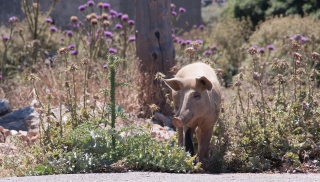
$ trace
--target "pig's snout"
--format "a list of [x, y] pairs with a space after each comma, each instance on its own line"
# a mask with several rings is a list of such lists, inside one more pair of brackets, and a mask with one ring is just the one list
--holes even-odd
[[183, 123], [180, 118], [176, 117], [175, 116], [172, 120], [173, 125], [176, 127], [183, 127]]

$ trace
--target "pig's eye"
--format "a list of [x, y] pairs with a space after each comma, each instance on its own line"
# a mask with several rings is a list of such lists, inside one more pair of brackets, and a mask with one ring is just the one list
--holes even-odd
[[194, 96], [193, 94], [194, 98], [199, 99], [201, 98], [200, 94], [196, 92], [194, 92]]

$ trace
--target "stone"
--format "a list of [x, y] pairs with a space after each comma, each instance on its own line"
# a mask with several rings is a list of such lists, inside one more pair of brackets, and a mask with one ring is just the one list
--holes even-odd
[[1, 117], [0, 118], [0, 126], [2, 126], [4, 128], [11, 130], [15, 130], [19, 131], [20, 130], [27, 131], [30, 129], [30, 125], [32, 125], [34, 119], [35, 121], [38, 117], [38, 114], [31, 105], [27, 107], [25, 107], [12, 112]]
[[3, 116], [11, 112], [12, 110], [9, 105], [8, 101], [4, 99], [0, 99], [0, 116]]

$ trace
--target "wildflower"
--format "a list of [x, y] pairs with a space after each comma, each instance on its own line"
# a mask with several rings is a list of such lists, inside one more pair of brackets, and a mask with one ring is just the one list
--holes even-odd
[[86, 9], [86, 5], [80, 5], [78, 8], [79, 11], [84, 11]]
[[104, 9], [108, 9], [109, 10], [111, 6], [110, 5], [109, 3], [103, 3], [102, 6]]
[[259, 51], [262, 55], [263, 54], [265, 53], [265, 49], [264, 48], [260, 48]]
[[103, 3], [101, 2], [100, 1], [97, 5], [98, 8], [102, 8], [103, 7]]
[[89, 0], [87, 3], [87, 5], [91, 7], [92, 6], [95, 4], [93, 0]]
[[110, 24], [110, 22], [106, 20], [104, 20], [103, 23], [104, 26], [109, 26]]
[[89, 65], [89, 59], [88, 58], [84, 58], [82, 61], [82, 64], [85, 65]]
[[257, 48], [253, 47], [250, 47], [248, 51], [249, 54], [254, 55], [257, 53]]
[[206, 50], [205, 53], [205, 55], [212, 55], [212, 51], [210, 50]]
[[204, 25], [202, 23], [198, 28], [201, 30], [205, 29], [204, 28]]
[[203, 43], [203, 41], [199, 39], [197, 39], [196, 42], [198, 42], [201, 46]]
[[113, 37], [113, 36], [112, 32], [108, 31], [105, 31], [104, 33], [106, 37]]
[[44, 20], [48, 23], [52, 24], [53, 22], [54, 21], [50, 18], [47, 18]]
[[217, 45], [213, 45], [211, 48], [212, 51], [217, 51], [218, 50], [218, 46]]
[[298, 68], [296, 72], [297, 72], [298, 75], [302, 75], [306, 74], [306, 72], [304, 68]]
[[290, 48], [295, 51], [296, 51], [300, 50], [301, 46], [296, 42], [294, 42], [290, 44]]
[[267, 48], [267, 49], [271, 51], [275, 49], [276, 48], [272, 45], [268, 45]]
[[107, 13], [103, 13], [101, 17], [103, 18], [101, 19], [108, 20], [108, 14]]
[[60, 41], [64, 41], [64, 37], [62, 37], [61, 36]]
[[120, 24], [116, 24], [115, 28], [118, 29], [122, 29], [124, 27]]
[[117, 12], [114, 10], [110, 10], [110, 15], [115, 16], [117, 15]]
[[57, 32], [59, 30], [54, 26], [52, 26], [49, 28], [51, 32]]
[[150, 105], [149, 106], [149, 107], [151, 111], [151, 112], [158, 111], [160, 109], [157, 105], [153, 104], [152, 104]]
[[176, 44], [179, 40], [176, 36], [173, 41], [174, 41]]
[[91, 21], [91, 25], [97, 25], [98, 24], [98, 20], [96, 18], [92, 18], [94, 19], [91, 19], [90, 23]]
[[121, 20], [124, 21], [128, 21], [128, 16], [129, 15], [125, 14], [123, 16], [122, 14]]
[[117, 12], [117, 17], [120, 18], [122, 17], [123, 13], [119, 12], [118, 14]]
[[77, 68], [76, 63], [75, 65], [74, 63], [70, 65], [69, 71], [73, 72], [78, 70], [78, 66]]
[[2, 40], [5, 42], [6, 42], [11, 39], [10, 38], [9, 36], [2, 36]]
[[186, 42], [185, 40], [186, 44], [191, 44], [192, 42], [192, 40], [186, 40]]
[[301, 54], [300, 54], [296, 52], [293, 54], [294, 61], [295, 60], [300, 61], [302, 58]]
[[74, 56], [78, 55], [78, 51], [77, 50], [73, 50], [72, 52], [71, 50], [71, 55], [76, 55]]
[[20, 20], [16, 17], [14, 16], [13, 16], [9, 18], [9, 22], [12, 23], [14, 23]]
[[257, 72], [253, 72], [252, 76], [254, 80], [259, 81], [260, 81], [261, 76], [262, 75]]
[[75, 49], [75, 45], [73, 44], [72, 44], [68, 46], [68, 50], [74, 50]]
[[129, 36], [129, 42], [132, 42], [136, 40], [136, 37], [135, 36], [131, 36], [130, 38]]
[[73, 32], [70, 30], [69, 29], [66, 33], [68, 37], [72, 37], [73, 36]]
[[301, 42], [303, 43], [309, 40], [308, 39], [308, 38], [302, 36], [300, 39]]
[[135, 21], [133, 20], [129, 20], [128, 23], [130, 25], [134, 25], [135, 23]]
[[76, 16], [71, 16], [70, 21], [74, 23], [77, 23], [78, 21], [78, 17]]
[[196, 50], [192, 47], [189, 47], [185, 49], [185, 51], [188, 55], [192, 55], [195, 51]]
[[106, 62], [104, 65], [103, 63], [103, 67], [105, 70], [108, 66], [108, 64]]
[[187, 42], [181, 39], [180, 42], [180, 43], [182, 46], [186, 46], [187, 43], [185, 43]]
[[177, 12], [173, 11], [171, 13], [172, 16], [177, 16]]
[[117, 52], [117, 50], [113, 48], [109, 48], [108, 52], [109, 50], [109, 54], [110, 53], [116, 54]]
[[186, 11], [186, 9], [182, 7], [180, 7], [179, 10], [180, 13], [185, 13]]
[[316, 52], [314, 52], [311, 54], [311, 58], [315, 60], [320, 60], [320, 54]]
[[176, 8], [175, 4], [171, 3], [170, 6], [170, 7], [172, 11]]
[[192, 44], [192, 48], [193, 47], [197, 50], [200, 45], [201, 44], [197, 41], [194, 41], [190, 44]]

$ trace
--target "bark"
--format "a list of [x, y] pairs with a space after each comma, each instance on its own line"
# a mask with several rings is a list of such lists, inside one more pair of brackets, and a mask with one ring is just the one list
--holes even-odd
[[171, 35], [171, 10], [170, 8], [171, 0], [136, 0], [136, 41], [137, 55], [139, 59], [139, 70], [141, 74], [139, 82], [140, 89], [139, 102], [142, 111], [139, 116], [142, 117], [150, 116], [151, 113], [148, 108], [148, 105], [155, 104], [161, 108], [160, 112], [166, 114], [172, 114], [170, 106], [166, 102], [164, 92], [170, 92], [164, 85], [165, 89], [163, 92], [158, 80], [154, 79], [157, 72], [161, 72], [170, 77], [172, 76], [169, 71], [175, 64], [175, 59], [174, 61], [175, 53]]

